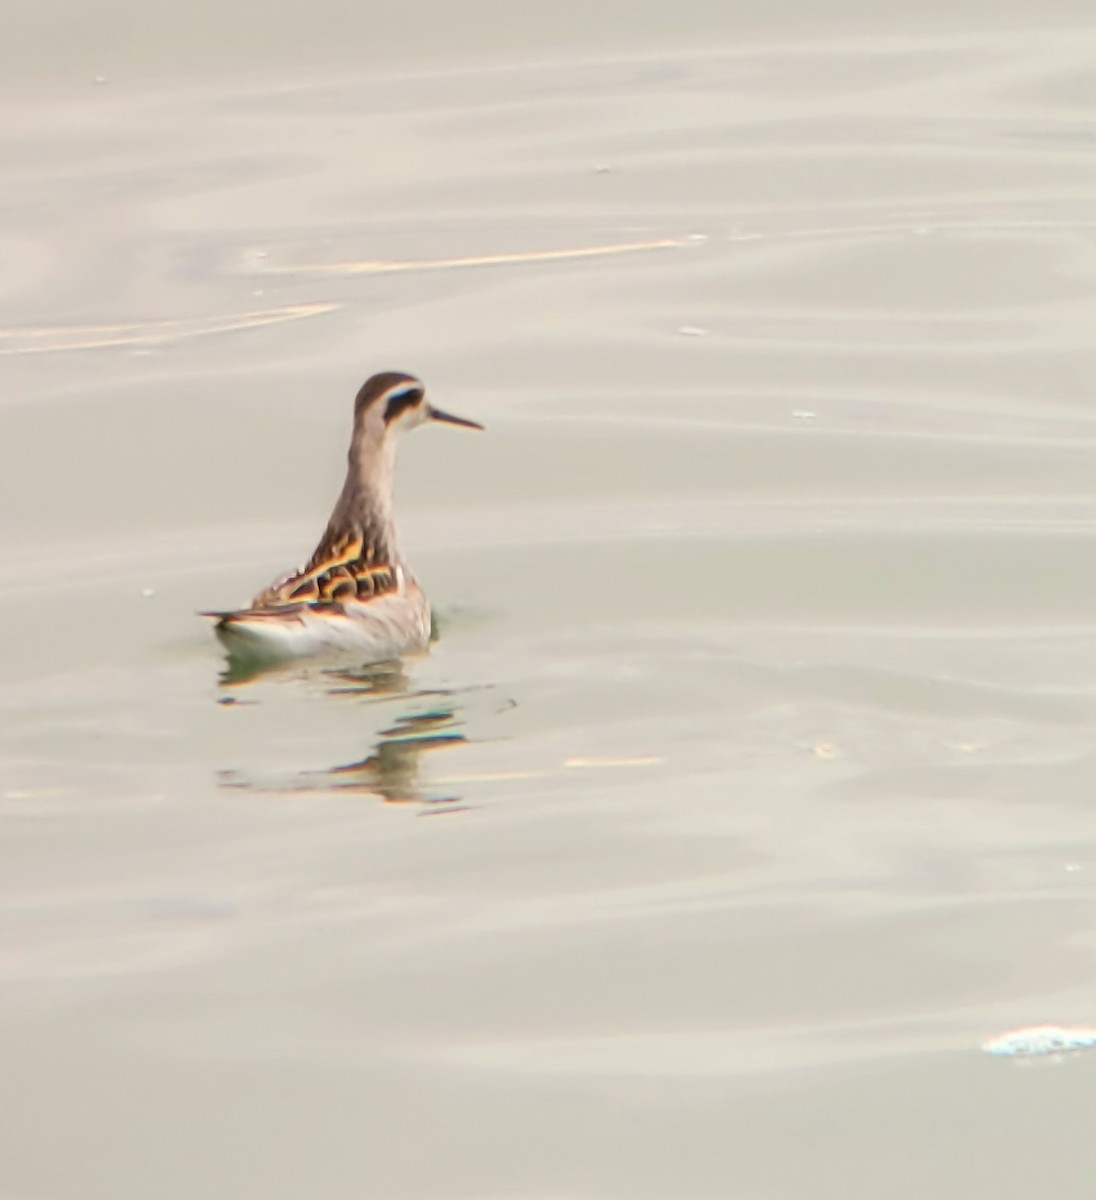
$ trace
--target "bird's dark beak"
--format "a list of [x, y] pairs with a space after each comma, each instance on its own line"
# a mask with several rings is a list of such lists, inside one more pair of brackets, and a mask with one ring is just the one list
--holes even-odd
[[467, 419], [452, 415], [436, 408], [431, 405], [428, 409], [428, 419], [440, 422], [483, 431], [484, 427], [478, 423]]

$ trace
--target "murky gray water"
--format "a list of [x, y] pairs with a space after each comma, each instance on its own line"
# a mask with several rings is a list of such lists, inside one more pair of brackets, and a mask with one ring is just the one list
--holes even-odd
[[[114, 55], [109, 23], [38, 76], [23, 55], [0, 132], [0, 556], [0, 872], [0, 1196], [30, 1200], [457, 1198], [1088, 1198], [1096, 1165], [1090, 1117], [1096, 1055], [1030, 1068], [981, 1053], [984, 1039], [1019, 1024], [1095, 1021], [1096, 588], [1096, 32], [1051, 5], [859, 27], [851, 5], [780, 27], [697, 6], [621, 29], [608, 5], [585, 38], [577, 9], [521, 30], [474, 8], [483, 46], [463, 26], [451, 61], [430, 14], [383, 18], [378, 43], [323, 39], [290, 5], [279, 57], [266, 30], [239, 69], [143, 25]], [[368, 372], [392, 366], [422, 374], [438, 403], [487, 424], [486, 436], [426, 429], [404, 445], [398, 492], [405, 551], [439, 610], [443, 636], [430, 656], [378, 677], [306, 671], [220, 685], [217, 649], [195, 610], [236, 604], [311, 549], [339, 485], [354, 391]], [[297, 73], [285, 70], [297, 27], [311, 29]], [[28, 55], [47, 35], [23, 13]], [[422, 58], [405, 44], [422, 19]]]

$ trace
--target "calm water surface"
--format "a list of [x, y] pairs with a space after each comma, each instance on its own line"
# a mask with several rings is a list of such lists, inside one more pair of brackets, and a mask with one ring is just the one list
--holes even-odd
[[[763, 29], [719, 8], [669, 37], [658, 22], [615, 39], [547, 38], [496, 29], [482, 64], [446, 59], [436, 30], [419, 62], [388, 62], [398, 20], [362, 63], [332, 39], [329, 70], [181, 69], [169, 82], [98, 73], [110, 35], [9, 106], [0, 128], [0, 554], [0, 977], [0, 1195], [17, 1200], [476, 1198], [635, 1200], [1090, 1197], [1096, 1162], [1091, 1122], [1096, 1055], [1028, 1066], [986, 1057], [980, 1043], [1014, 1025], [1096, 1021], [1096, 617], [1096, 30], [1016, 5], [967, 29], [949, 17], [857, 31], [844, 6], [834, 24]], [[381, 367], [421, 373], [439, 404], [487, 424], [486, 435], [426, 429], [404, 445], [398, 495], [404, 550], [437, 605], [442, 637], [430, 655], [385, 672], [301, 670], [231, 681], [197, 609], [236, 604], [312, 549], [338, 487], [355, 388]]]

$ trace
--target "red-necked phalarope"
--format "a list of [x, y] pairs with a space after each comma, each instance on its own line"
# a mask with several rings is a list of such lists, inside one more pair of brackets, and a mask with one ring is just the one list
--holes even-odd
[[320, 543], [305, 566], [280, 578], [256, 596], [247, 609], [201, 614], [216, 619], [215, 634], [231, 655], [262, 658], [292, 658], [335, 650], [352, 652], [363, 662], [379, 662], [427, 646], [431, 635], [430, 605], [398, 552], [391, 499], [397, 445], [403, 432], [433, 420], [480, 430], [480, 424], [442, 412], [427, 402], [423, 383], [407, 373], [386, 372], [368, 378], [356, 397], [346, 480]]

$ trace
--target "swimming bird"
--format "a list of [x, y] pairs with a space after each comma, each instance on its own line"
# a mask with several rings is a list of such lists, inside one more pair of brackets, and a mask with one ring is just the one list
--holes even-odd
[[431, 636], [430, 604], [399, 553], [392, 510], [392, 491], [397, 448], [403, 433], [428, 422], [438, 422], [481, 430], [483, 425], [439, 410], [427, 401], [422, 381], [402, 372], [384, 372], [369, 377], [356, 396], [347, 474], [326, 529], [306, 564], [272, 582], [243, 609], [201, 613], [215, 620], [215, 633], [232, 658], [282, 660], [332, 651], [349, 651], [362, 664], [393, 659], [403, 653], [425, 648]]

